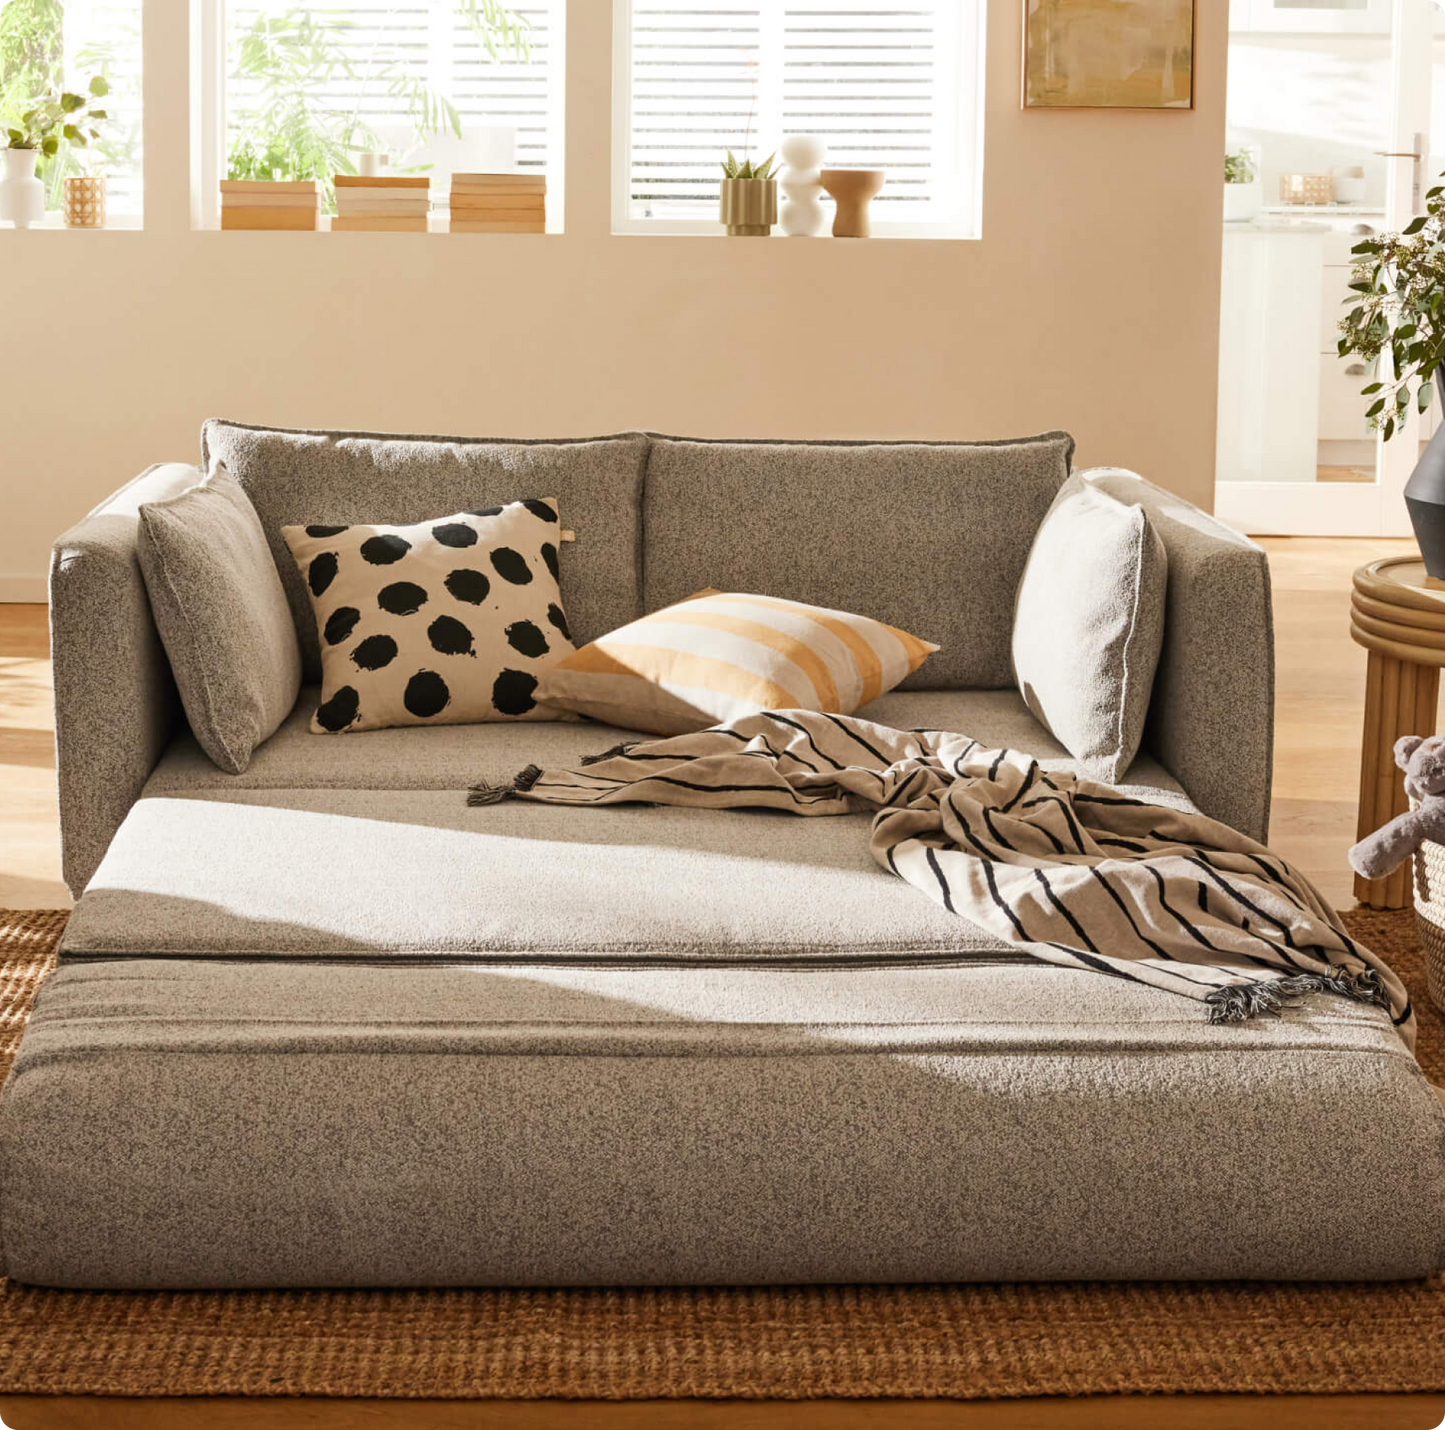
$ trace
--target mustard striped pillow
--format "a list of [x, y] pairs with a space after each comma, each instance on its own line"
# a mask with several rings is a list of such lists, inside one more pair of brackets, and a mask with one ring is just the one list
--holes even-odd
[[546, 668], [534, 697], [541, 704], [586, 715], [618, 726], [658, 734], [686, 733], [764, 709], [799, 709], [848, 714], [893, 688], [939, 647], [870, 618], [767, 596], [707, 590], [616, 630]]

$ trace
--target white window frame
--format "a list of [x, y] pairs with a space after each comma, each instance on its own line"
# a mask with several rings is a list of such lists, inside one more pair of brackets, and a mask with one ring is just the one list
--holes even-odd
[[[227, 43], [226, 0], [191, 0], [191, 219], [193, 229], [221, 229], [220, 180], [225, 176], [228, 126], [226, 104]], [[587, 0], [569, 0], [562, 13], [563, 22], [554, 26], [549, 40], [557, 70], [554, 75], [557, 102], [551, 105], [547, 125], [549, 163], [547, 207], [547, 234], [564, 232], [566, 137], [566, 17], [571, 4]]]
[[[963, 212], [950, 218], [926, 222], [872, 221], [874, 238], [977, 240], [982, 237], [983, 132], [985, 96], [986, 0], [958, 0], [958, 42], [964, 57], [959, 66], [959, 78], [971, 80], [971, 85], [960, 84], [947, 114], [935, 115], [935, 130], [945, 130], [958, 170], [958, 190], [966, 207]], [[632, 90], [632, 41], [633, 0], [614, 0], [613, 36], [611, 232], [620, 236], [725, 236], [720, 222], [700, 219], [636, 218], [631, 215]], [[767, 114], [767, 99], [764, 95], [762, 113]]]

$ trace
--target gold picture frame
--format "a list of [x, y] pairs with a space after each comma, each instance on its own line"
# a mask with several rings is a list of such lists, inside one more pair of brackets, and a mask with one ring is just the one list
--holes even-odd
[[1023, 104], [1025, 108], [1085, 109], [1192, 110], [1194, 106], [1194, 51], [1196, 0], [1023, 0]]

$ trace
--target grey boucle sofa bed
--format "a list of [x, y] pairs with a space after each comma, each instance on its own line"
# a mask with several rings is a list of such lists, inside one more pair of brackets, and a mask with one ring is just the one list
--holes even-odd
[[[65, 870], [79, 902], [0, 1101], [0, 1257], [14, 1279], [75, 1287], [659, 1283], [1185, 1277], [1386, 1278], [1421, 1275], [1445, 1265], [1445, 1114], [1382, 1011], [1323, 997], [1277, 1021], [1211, 1027], [1190, 1000], [1021, 957], [881, 872], [868, 855], [865, 817], [795, 821], [759, 812], [468, 805], [461, 791], [529, 764], [567, 764], [618, 739], [611, 728], [576, 724], [448, 726], [319, 738], [306, 732], [314, 688], [239, 777], [216, 770], [185, 728], [133, 554], [137, 506], [195, 482], [194, 467], [151, 469], [56, 543], [52, 603]], [[213, 422], [204, 455], [223, 457], [257, 507], [291, 596], [309, 681], [317, 678], [315, 626], [278, 533], [283, 522], [417, 519], [485, 502], [556, 493], [579, 542], [564, 556], [563, 595], [579, 641], [704, 586], [758, 590], [872, 614], [939, 642], [939, 656], [861, 714], [892, 726], [960, 729], [1071, 766], [1012, 686], [1007, 652], [1014, 585], [1073, 448], [1063, 435], [985, 445], [698, 442], [639, 434], [556, 444], [283, 433]], [[1097, 479], [1147, 510], [1169, 553], [1168, 621], [1145, 746], [1124, 785], [1265, 836], [1270, 786], [1272, 647], [1267, 567], [1258, 549], [1158, 487], [1114, 473]]]

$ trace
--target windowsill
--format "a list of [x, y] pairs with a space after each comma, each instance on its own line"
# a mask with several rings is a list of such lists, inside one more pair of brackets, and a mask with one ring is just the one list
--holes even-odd
[[[53, 231], [77, 233], [95, 233], [124, 231], [135, 232], [140, 231], [144, 228], [143, 216], [138, 214], [108, 214], [106, 223], [99, 227], [69, 227], [65, 225], [60, 211], [46, 212], [45, 218], [39, 223], [29, 226], [29, 231]], [[11, 223], [0, 223], [0, 232], [17, 231]]]
[[[981, 235], [965, 232], [915, 232], [891, 231], [875, 229], [866, 240], [838, 238], [828, 232], [806, 236], [785, 235], [779, 228], [766, 237], [777, 239], [795, 237], [807, 237], [813, 240], [844, 244], [891, 242], [978, 242]], [[637, 228], [613, 229], [611, 236], [617, 238], [673, 238], [720, 239], [744, 241], [749, 236], [734, 236], [716, 229], [705, 231], [665, 227], [657, 228]]]
[[[611, 231], [612, 237], [633, 238], [732, 238], [718, 222], [662, 219], [621, 221], [614, 220]], [[967, 229], [942, 224], [931, 225], [874, 223], [868, 242], [891, 240], [937, 242], [965, 242], [978, 241], [980, 235]], [[833, 241], [830, 217], [822, 232], [807, 237]], [[778, 238], [790, 237], [776, 224], [769, 237]], [[855, 239], [842, 239], [836, 241], [847, 243], [859, 241]]]
[[[335, 235], [339, 237], [373, 238], [378, 236], [411, 238], [441, 235], [451, 236], [449, 215], [433, 213], [429, 218], [427, 232], [423, 234], [412, 231], [385, 230], [352, 230]], [[331, 215], [320, 215], [316, 229], [222, 229], [218, 218], [201, 226], [198, 231], [225, 232], [229, 235], [260, 233], [303, 236], [321, 233], [332, 235]], [[469, 233], [455, 235], [460, 238], [493, 238], [530, 239], [560, 237], [563, 231], [559, 229], [538, 233]]]

